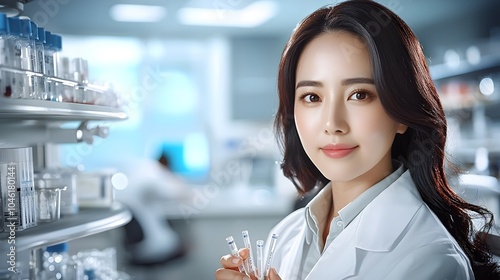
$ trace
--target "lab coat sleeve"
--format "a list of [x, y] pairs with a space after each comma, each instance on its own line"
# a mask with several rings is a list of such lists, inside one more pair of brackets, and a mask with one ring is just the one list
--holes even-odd
[[425, 280], [428, 279], [468, 280], [474, 279], [473, 273], [465, 268], [470, 267], [467, 263], [468, 262], [462, 254], [456, 251], [450, 243], [430, 243], [426, 245], [410, 252], [401, 258], [392, 268], [385, 279]]

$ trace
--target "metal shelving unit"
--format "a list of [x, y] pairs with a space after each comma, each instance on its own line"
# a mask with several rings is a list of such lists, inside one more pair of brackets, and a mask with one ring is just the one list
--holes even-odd
[[[87, 122], [85, 121], [123, 120], [127, 119], [126, 113], [119, 109], [105, 106], [36, 100], [0, 98], [0, 127], [8, 127], [9, 134], [38, 134], [40, 123], [50, 132], [57, 131], [47, 128], [53, 123], [61, 123], [73, 121]], [[36, 227], [16, 232], [16, 250], [20, 251], [37, 249], [43, 247], [98, 233], [124, 225], [131, 220], [131, 214], [127, 208], [117, 202], [112, 208], [83, 209], [77, 214], [64, 216], [60, 220], [49, 223], [39, 223]], [[7, 241], [9, 233], [0, 233], [0, 252], [6, 251], [10, 246]], [[44, 141], [44, 138], [31, 137], [31, 141]], [[55, 137], [65, 134], [60, 133], [61, 129]]]
[[20, 99], [0, 98], [0, 122], [18, 120], [55, 121], [53, 122], [66, 121], [105, 120], [126, 120], [128, 115], [120, 109], [98, 105], [83, 104], [38, 100]]
[[[15, 246], [17, 251], [31, 250], [60, 243], [87, 236], [99, 233], [116, 228], [126, 224], [131, 220], [132, 216], [130, 212], [126, 207], [119, 203], [115, 203], [112, 208], [81, 208], [78, 214], [68, 215], [64, 216], [59, 220], [47, 223], [40, 223], [35, 227], [16, 232], [15, 241]], [[8, 233], [0, 233], [0, 252], [7, 251], [10, 245], [6, 241], [8, 238]]]
[[[7, 97], [0, 97], [0, 130], [7, 132], [0, 135], [0, 147], [7, 147], [11, 144], [36, 147], [38, 160], [35, 164], [43, 162], [45, 158], [50, 157], [44, 147], [48, 144], [85, 142], [92, 144], [94, 135], [105, 138], [110, 130], [106, 127], [87, 128], [89, 121], [122, 121], [128, 118], [124, 110], [110, 106], [28, 99], [15, 99]], [[39, 254], [41, 248], [114, 229], [126, 224], [132, 219], [132, 215], [126, 206], [116, 202], [111, 208], [80, 208], [77, 214], [63, 216], [58, 220], [47, 223], [39, 223], [35, 227], [15, 232], [15, 252], [30, 252], [30, 271], [32, 263], [38, 264]], [[45, 76], [39, 73], [11, 68], [0, 65], [0, 71], [14, 72], [32, 76], [43, 77], [50, 81], [60, 83], [75, 89], [92, 90], [96, 92], [104, 92], [105, 89], [89, 84], [84, 84], [68, 80]], [[11, 232], [2, 232], [0, 236], [0, 254], [5, 255], [13, 245], [8, 242]], [[60, 125], [74, 122], [81, 123], [77, 128], [68, 128]]]

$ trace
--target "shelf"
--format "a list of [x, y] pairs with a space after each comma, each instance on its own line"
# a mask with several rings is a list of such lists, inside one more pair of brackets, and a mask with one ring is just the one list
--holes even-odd
[[434, 81], [466, 75], [477, 74], [488, 74], [492, 72], [500, 70], [500, 56], [496, 55], [495, 56], [483, 57], [480, 63], [473, 65], [465, 61], [461, 61], [458, 67], [452, 68], [445, 64], [430, 66], [430, 70], [431, 76]]
[[40, 100], [18, 99], [0, 98], [0, 118], [2, 121], [9, 120], [29, 120], [64, 121], [104, 120], [126, 120], [127, 116], [125, 112], [117, 108], [108, 107], [99, 105], [81, 104], [75, 103], [59, 102]]
[[[46, 223], [40, 223], [35, 227], [21, 231], [16, 232], [15, 241], [16, 251], [20, 252], [25, 250], [38, 248], [52, 245], [95, 234], [116, 228], [126, 224], [131, 220], [132, 216], [129, 210], [121, 204], [117, 203], [112, 208], [86, 208], [80, 209], [79, 213], [74, 215], [68, 215], [57, 221]], [[4, 241], [8, 238], [8, 232], [0, 233], [0, 252], [5, 252], [11, 245]]]
[[0, 64], [0, 71], [4, 71], [24, 75], [29, 77], [33, 76], [43, 78], [48, 81], [60, 83], [69, 86], [76, 88], [83, 89], [89, 89], [97, 91], [102, 93], [107, 90], [107, 88], [94, 84], [80, 82], [48, 75], [41, 73], [23, 69], [6, 66]]

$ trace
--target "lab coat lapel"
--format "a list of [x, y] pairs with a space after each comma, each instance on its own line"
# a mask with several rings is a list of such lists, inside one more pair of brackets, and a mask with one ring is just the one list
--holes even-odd
[[423, 204], [412, 180], [409, 171], [406, 172], [378, 196], [368, 205], [362, 211], [342, 232], [328, 247], [323, 255], [306, 278], [306, 280], [333, 279], [342, 279], [355, 275], [358, 262], [362, 261], [360, 251], [377, 252], [385, 252], [390, 251], [418, 209]]
[[414, 183], [411, 178], [410, 172], [406, 171], [391, 185], [378, 196], [364, 209], [360, 215], [359, 227], [356, 233], [355, 246], [360, 249], [368, 251], [379, 252], [386, 252], [390, 251], [419, 208], [424, 205]]
[[287, 258], [287, 261], [282, 263], [280, 270], [280, 275], [282, 279], [299, 279], [299, 271], [303, 252], [303, 248], [305, 237], [306, 225], [304, 224], [301, 229], [299, 233], [288, 242], [283, 248], [284, 255], [290, 256], [288, 257], [293, 259], [293, 261], [288, 261], [291, 260]]
[[351, 223], [328, 247], [306, 278], [306, 280], [337, 279], [342, 279], [354, 275], [357, 262], [356, 253], [356, 249], [354, 245], [355, 234], [358, 227], [359, 219], [355, 218]]

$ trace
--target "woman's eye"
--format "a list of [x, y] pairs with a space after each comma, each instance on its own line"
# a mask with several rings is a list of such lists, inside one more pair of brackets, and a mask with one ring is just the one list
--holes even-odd
[[349, 98], [349, 99], [354, 100], [362, 100], [366, 99], [371, 95], [368, 92], [364, 91], [355, 91]]
[[308, 94], [303, 94], [301, 97], [301, 99], [308, 103], [310, 103], [319, 102], [320, 100], [319, 96], [315, 94], [307, 93]]

